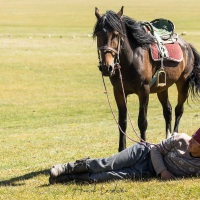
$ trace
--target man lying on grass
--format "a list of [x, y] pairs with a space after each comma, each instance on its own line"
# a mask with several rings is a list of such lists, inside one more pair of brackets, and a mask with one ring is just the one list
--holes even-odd
[[161, 143], [154, 145], [147, 143], [138, 143], [110, 157], [104, 158], [91, 159], [87, 158], [64, 164], [53, 165], [50, 170], [50, 176], [49, 180], [50, 184], [66, 182], [75, 180], [75, 181], [79, 180], [84, 181], [95, 182], [124, 179], [130, 179], [148, 177], [155, 177], [158, 175], [163, 179], [167, 180], [176, 178], [177, 177], [188, 177], [200, 175], [200, 127], [191, 137], [183, 133], [174, 135], [170, 138], [162, 141]]

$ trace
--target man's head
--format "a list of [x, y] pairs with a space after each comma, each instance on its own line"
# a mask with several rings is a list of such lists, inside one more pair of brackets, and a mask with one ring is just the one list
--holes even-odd
[[189, 142], [188, 150], [192, 155], [192, 156], [196, 157], [200, 157], [200, 127], [193, 135]]
[[200, 143], [200, 127], [193, 135], [192, 137], [199, 143]]

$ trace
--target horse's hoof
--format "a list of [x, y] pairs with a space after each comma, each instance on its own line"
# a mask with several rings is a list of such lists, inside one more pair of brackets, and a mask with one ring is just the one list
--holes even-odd
[[166, 137], [166, 139], [168, 139], [172, 136], [174, 135], [170, 133], [168, 133]]
[[174, 132], [170, 135], [173, 136], [174, 136], [178, 134], [177, 132]]

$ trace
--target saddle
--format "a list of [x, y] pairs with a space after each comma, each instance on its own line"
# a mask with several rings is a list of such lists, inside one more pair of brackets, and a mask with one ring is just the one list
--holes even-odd
[[166, 19], [160, 18], [161, 19], [156, 19], [150, 22], [150, 26], [152, 26], [152, 35], [154, 35], [154, 36], [159, 38], [156, 39], [159, 39], [160, 37], [164, 44], [168, 43], [172, 43], [178, 40], [178, 35], [174, 32], [175, 28], [175, 26], [171, 21]]
[[160, 19], [156, 19], [150, 22], [143, 22], [144, 27], [147, 32], [151, 34], [152, 34], [156, 41], [156, 44], [151, 45], [151, 54], [153, 61], [169, 60], [177, 62], [181, 62], [183, 58], [182, 52], [180, 47], [178, 43], [177, 42], [178, 36], [179, 35], [174, 32], [175, 28], [174, 24], [169, 20], [161, 18]]
[[167, 61], [181, 62], [183, 58], [183, 54], [181, 49], [177, 41], [178, 40], [178, 36], [179, 35], [174, 32], [175, 28], [174, 24], [169, 20], [161, 18], [160, 19], [156, 19], [150, 22], [144, 22], [142, 23], [145, 30], [155, 38], [156, 42], [156, 43], [150, 46], [150, 50], [152, 59], [155, 61], [160, 61], [161, 65], [152, 78], [152, 80], [150, 84], [150, 86], [154, 85], [155, 82], [157, 82], [157, 87], [162, 87], [166, 85], [166, 74], [164, 70], [163, 63], [163, 61], [169, 60]]

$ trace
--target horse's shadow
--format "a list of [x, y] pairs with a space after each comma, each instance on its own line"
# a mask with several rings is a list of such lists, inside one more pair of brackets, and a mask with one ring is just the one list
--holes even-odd
[[31, 172], [21, 176], [16, 177], [6, 180], [0, 181], [0, 187], [5, 186], [20, 186], [25, 184], [19, 181], [21, 181], [28, 180], [36, 176], [44, 174], [42, 175], [49, 175], [49, 169], [44, 169], [46, 170], [35, 171], [37, 172]]

